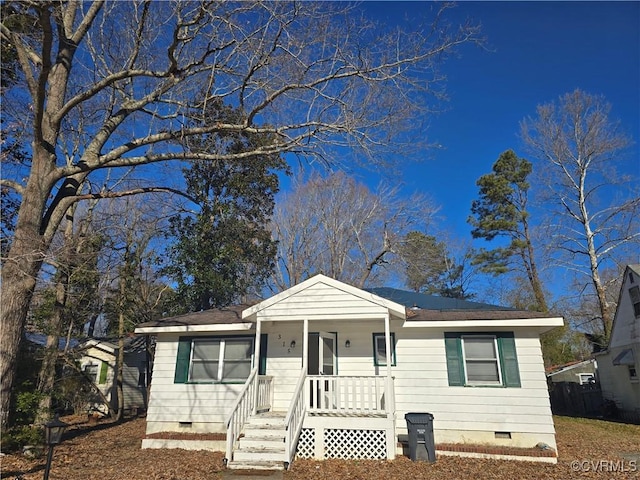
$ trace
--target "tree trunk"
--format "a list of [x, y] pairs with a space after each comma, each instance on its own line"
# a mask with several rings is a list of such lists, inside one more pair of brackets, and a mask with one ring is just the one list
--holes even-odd
[[37, 424], [42, 424], [46, 422], [50, 419], [52, 400], [52, 394], [54, 386], [56, 374], [56, 366], [59, 349], [59, 340], [62, 332], [64, 317], [64, 312], [67, 295], [67, 275], [63, 272], [58, 279], [56, 286], [56, 298], [55, 302], [54, 313], [49, 326], [50, 333], [47, 337], [46, 349], [38, 378], [37, 391], [40, 396], [39, 404], [35, 422]]
[[[116, 388], [118, 404], [116, 420], [119, 421], [123, 418], [124, 404], [123, 379], [124, 351], [125, 320], [124, 309], [126, 290], [126, 276], [121, 272], [119, 283], [120, 290], [119, 292], [120, 296], [119, 303], [120, 305], [118, 319], [118, 353], [116, 363]], [[125, 266], [128, 260], [125, 254]]]
[[[59, 350], [59, 340], [62, 335], [64, 323], [68, 292], [70, 265], [65, 264], [71, 260], [68, 255], [63, 255], [61, 266], [57, 268], [55, 293], [56, 293], [53, 315], [48, 326], [49, 332], [43, 362], [39, 373], [37, 391], [41, 395], [35, 424], [42, 424], [50, 419], [53, 392], [56, 374], [56, 366]], [[64, 235], [64, 252], [70, 252], [72, 245], [75, 208], [71, 208], [67, 214]]]
[[31, 199], [21, 205], [10, 251], [2, 267], [2, 287], [0, 291], [0, 305], [2, 305], [0, 339], [0, 428], [4, 431], [9, 425], [9, 412], [15, 380], [18, 353], [30, 304], [36, 284], [36, 279], [44, 258], [45, 246], [44, 238], [40, 233], [40, 224], [46, 196], [42, 184], [38, 184], [38, 179], [29, 180], [24, 196]]
[[544, 313], [548, 312], [548, 306], [539, 276], [538, 274], [537, 267], [534, 256], [534, 251], [531, 239], [528, 223], [525, 218], [523, 221], [524, 233], [526, 241], [527, 255], [529, 260], [530, 280], [532, 288], [537, 305], [537, 310]]

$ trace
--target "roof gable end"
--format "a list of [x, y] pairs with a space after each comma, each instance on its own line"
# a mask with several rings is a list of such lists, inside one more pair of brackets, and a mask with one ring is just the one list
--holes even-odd
[[318, 274], [282, 292], [259, 303], [243, 311], [242, 315], [243, 319], [254, 316], [259, 312], [263, 311], [278, 304], [283, 303], [304, 292], [314, 289], [314, 287], [323, 286], [357, 298], [388, 310], [390, 314], [404, 319], [406, 314], [405, 307], [397, 303], [369, 292], [365, 291], [321, 274]]

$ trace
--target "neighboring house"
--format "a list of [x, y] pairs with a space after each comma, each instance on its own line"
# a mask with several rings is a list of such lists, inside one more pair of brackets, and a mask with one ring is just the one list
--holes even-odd
[[598, 380], [597, 363], [594, 358], [582, 361], [575, 361], [564, 365], [548, 368], [547, 376], [552, 412], [557, 415], [563, 415], [583, 417], [597, 417], [603, 415], [603, 398]]
[[[402, 448], [397, 441], [408, 433], [404, 416], [408, 412], [431, 412], [438, 450], [462, 451], [458, 444], [481, 446], [534, 448], [545, 443], [549, 450], [544, 461], [556, 462], [556, 443], [539, 338], [540, 333], [564, 324], [562, 318], [459, 300], [388, 289], [361, 290], [319, 274], [260, 303], [199, 312], [142, 324], [135, 329], [137, 334], [156, 335], [156, 349], [147, 420], [148, 439], [162, 432], [225, 433], [229, 468], [257, 467], [262, 459], [286, 465], [296, 456], [322, 458], [393, 458]], [[153, 441], [145, 440], [142, 447], [154, 447]]]
[[[118, 401], [116, 382], [116, 361], [118, 353], [117, 339], [89, 339], [80, 344], [77, 348], [81, 355], [79, 360], [82, 371], [89, 377], [106, 398], [112, 409], [117, 409]], [[127, 337], [124, 342], [123, 391], [125, 411], [147, 410], [147, 380], [149, 376], [150, 368], [147, 352], [147, 339], [143, 337]], [[90, 412], [100, 413], [105, 415], [109, 413], [109, 409], [102, 399], [96, 396], [88, 407]]]
[[565, 364], [552, 367], [547, 371], [547, 379], [552, 383], [568, 382], [575, 383], [582, 385], [595, 383], [597, 379], [597, 364], [595, 359], [589, 359], [582, 361], [576, 361]]
[[640, 264], [626, 266], [620, 291], [617, 308], [614, 318], [608, 347], [605, 351], [596, 354], [599, 371], [599, 378], [604, 398], [614, 402], [620, 412], [622, 417], [634, 421], [640, 422], [640, 380], [639, 376], [640, 366]]

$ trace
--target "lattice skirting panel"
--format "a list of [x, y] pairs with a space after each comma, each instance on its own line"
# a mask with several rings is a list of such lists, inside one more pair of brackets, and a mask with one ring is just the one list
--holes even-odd
[[[323, 453], [321, 458], [360, 459], [387, 459], [386, 442], [386, 430], [342, 429], [323, 429], [322, 435]], [[318, 437], [314, 428], [302, 429], [297, 448], [297, 454], [299, 458], [311, 458], [315, 457], [316, 442]]]
[[302, 428], [297, 447], [296, 454], [298, 458], [314, 458], [315, 450], [315, 428]]

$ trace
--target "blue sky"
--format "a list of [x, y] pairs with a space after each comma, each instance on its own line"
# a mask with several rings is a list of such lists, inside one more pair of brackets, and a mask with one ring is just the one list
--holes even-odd
[[[578, 88], [592, 94], [602, 94], [612, 105], [612, 119], [619, 119], [625, 132], [632, 137], [635, 144], [625, 158], [625, 170], [640, 175], [638, 140], [640, 129], [640, 2], [462, 2], [451, 12], [450, 19], [458, 23], [470, 18], [481, 24], [487, 42], [485, 50], [470, 45], [463, 48], [459, 58], [449, 59], [442, 69], [448, 76], [447, 91], [450, 98], [446, 111], [432, 120], [428, 135], [444, 148], [427, 152], [417, 161], [401, 165], [401, 176], [407, 192], [420, 191], [429, 193], [442, 208], [442, 228], [460, 237], [470, 238], [470, 226], [466, 223], [472, 200], [477, 198], [476, 179], [489, 172], [500, 154], [510, 148], [526, 158], [519, 137], [519, 122], [527, 116], [534, 116], [537, 105], [557, 100], [562, 95]], [[430, 7], [421, 2], [365, 2], [362, 8], [381, 21], [400, 24], [417, 9]], [[374, 187], [380, 177], [368, 176], [368, 182]]]

